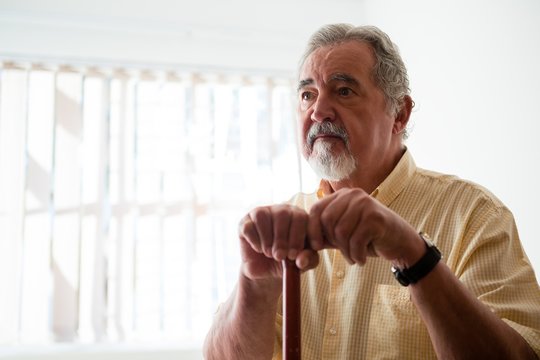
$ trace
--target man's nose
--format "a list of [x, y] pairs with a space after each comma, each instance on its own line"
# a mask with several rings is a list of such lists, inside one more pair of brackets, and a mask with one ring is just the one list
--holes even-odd
[[311, 120], [315, 122], [333, 121], [335, 118], [335, 114], [333, 105], [331, 99], [325, 93], [320, 93], [317, 97], [316, 101], [313, 105], [313, 111], [311, 115]]

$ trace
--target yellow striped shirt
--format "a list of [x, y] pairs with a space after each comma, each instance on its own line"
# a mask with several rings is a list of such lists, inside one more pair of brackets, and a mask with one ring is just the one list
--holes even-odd
[[[427, 232], [444, 255], [443, 260], [458, 278], [486, 305], [520, 334], [540, 356], [540, 290], [532, 268], [522, 248], [512, 214], [503, 204], [488, 191], [480, 186], [454, 177], [417, 168], [408, 150], [393, 171], [371, 195], [401, 216], [419, 231]], [[325, 250], [320, 252], [320, 265], [302, 275], [302, 359], [432, 359], [436, 358], [428, 333], [411, 300], [408, 289], [399, 285], [392, 275], [389, 262], [379, 258], [369, 258], [365, 266], [349, 265], [338, 250]], [[319, 199], [316, 194], [297, 194], [290, 203], [307, 210]], [[281, 359], [281, 330], [282, 318], [280, 309], [277, 317], [274, 359]]]

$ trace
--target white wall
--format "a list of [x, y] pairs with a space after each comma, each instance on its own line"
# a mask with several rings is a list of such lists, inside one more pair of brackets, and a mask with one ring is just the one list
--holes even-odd
[[458, 175], [484, 185], [497, 196], [513, 211], [524, 246], [538, 276], [540, 272], [540, 229], [538, 225], [540, 197], [540, 115], [538, 108], [540, 101], [540, 2], [532, 0], [504, 1], [475, 0], [471, 1], [460, 0], [449, 2], [421, 0], [403, 2], [398, 0], [385, 1], [369, 0], [366, 4], [366, 21], [384, 29], [399, 46], [409, 70], [412, 93], [417, 105], [412, 117], [414, 128], [408, 143], [419, 166]]
[[330, 7], [326, 0], [278, 0], [266, 1], [232, 0], [227, 1], [211, 0], [92, 0], [0, 0], [0, 54], [28, 54], [59, 58], [102, 59], [115, 61], [225, 67], [245, 69], [262, 69], [288, 73], [294, 70], [303, 45], [309, 34], [323, 23], [340, 21], [359, 22], [362, 5], [362, 1], [344, 0], [334, 1]]
[[0, 56], [35, 56], [72, 59], [194, 65], [232, 68], [256, 71], [262, 69], [292, 74], [306, 39], [319, 25], [330, 22], [372, 23], [387, 31], [398, 45], [409, 68], [413, 95], [417, 105], [413, 117], [414, 128], [409, 143], [418, 164], [423, 167], [456, 174], [484, 185], [504, 201], [514, 212], [524, 245], [536, 271], [540, 272], [540, 229], [536, 224], [540, 199], [540, 143], [537, 139], [540, 128], [540, 117], [537, 109], [540, 98], [540, 4], [537, 0], [458, 1], [340, 0], [330, 2], [322, 0], [300, 1], [276, 0], [270, 2], [242, 0], [223, 1], [213, 0], [184, 1], [162, 0], [145, 1], [111, 0], [0, 0]]

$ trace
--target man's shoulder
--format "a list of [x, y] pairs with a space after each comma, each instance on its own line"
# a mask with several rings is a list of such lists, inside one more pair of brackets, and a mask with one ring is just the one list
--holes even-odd
[[426, 192], [438, 196], [444, 195], [462, 199], [467, 198], [467, 199], [491, 203], [493, 207], [504, 207], [504, 204], [487, 188], [473, 181], [459, 177], [455, 175], [447, 174], [420, 168], [418, 168], [414, 177], [414, 181], [411, 182], [411, 186], [416, 189], [421, 188]]

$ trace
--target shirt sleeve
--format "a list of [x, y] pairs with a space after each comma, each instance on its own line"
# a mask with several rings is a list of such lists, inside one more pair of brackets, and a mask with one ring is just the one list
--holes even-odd
[[456, 268], [456, 275], [479, 299], [504, 321], [519, 333], [528, 343], [540, 358], [540, 289], [532, 267], [522, 247], [514, 219], [510, 211], [505, 207], [487, 201], [476, 209], [467, 224], [462, 241], [462, 246], [460, 260]]

